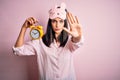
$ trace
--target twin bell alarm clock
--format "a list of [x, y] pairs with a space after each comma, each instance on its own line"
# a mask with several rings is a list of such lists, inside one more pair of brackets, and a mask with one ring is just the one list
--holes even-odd
[[42, 38], [43, 34], [44, 34], [43, 31], [43, 27], [39, 25], [34, 25], [29, 27], [32, 29], [30, 31], [30, 35], [33, 40]]

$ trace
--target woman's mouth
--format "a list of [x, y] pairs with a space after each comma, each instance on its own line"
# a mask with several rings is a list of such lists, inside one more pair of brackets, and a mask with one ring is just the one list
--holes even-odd
[[60, 29], [55, 29], [55, 31], [58, 31], [62, 29]]

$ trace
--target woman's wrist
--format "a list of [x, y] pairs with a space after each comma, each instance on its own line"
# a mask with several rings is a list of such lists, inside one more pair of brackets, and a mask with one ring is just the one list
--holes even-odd
[[77, 37], [73, 37], [71, 38], [72, 42], [76, 43], [80, 41], [81, 40], [81, 36]]
[[23, 26], [22, 26], [21, 30], [22, 30], [26, 31], [27, 29], [27, 27]]

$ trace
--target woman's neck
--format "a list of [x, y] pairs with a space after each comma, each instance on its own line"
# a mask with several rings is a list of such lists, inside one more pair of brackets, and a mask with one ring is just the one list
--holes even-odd
[[55, 34], [56, 39], [55, 40], [58, 47], [60, 44], [59, 40], [58, 39], [59, 34]]
[[56, 32], [55, 37], [58, 38], [59, 34], [58, 35]]

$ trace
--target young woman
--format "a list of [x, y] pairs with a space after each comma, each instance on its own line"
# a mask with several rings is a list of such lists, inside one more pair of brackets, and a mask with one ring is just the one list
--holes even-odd
[[[14, 47], [13, 48], [15, 54], [20, 55], [37, 55], [37, 60], [39, 68], [39, 70], [40, 80], [76, 80], [75, 75], [73, 64], [73, 58], [72, 60], [73, 52], [77, 49], [78, 49], [83, 42], [81, 26], [78, 21], [77, 17], [75, 17], [70, 13], [66, 11], [66, 7], [65, 4], [61, 4], [61, 6], [56, 6], [49, 11], [49, 18], [48, 23], [47, 30], [45, 34], [42, 38], [38, 40], [34, 40], [24, 43], [24, 38], [26, 30], [32, 25], [34, 25], [37, 21], [35, 18], [31, 17], [27, 19], [26, 20], [22, 27], [19, 35]], [[67, 20], [69, 22], [70, 28], [68, 28]]]

